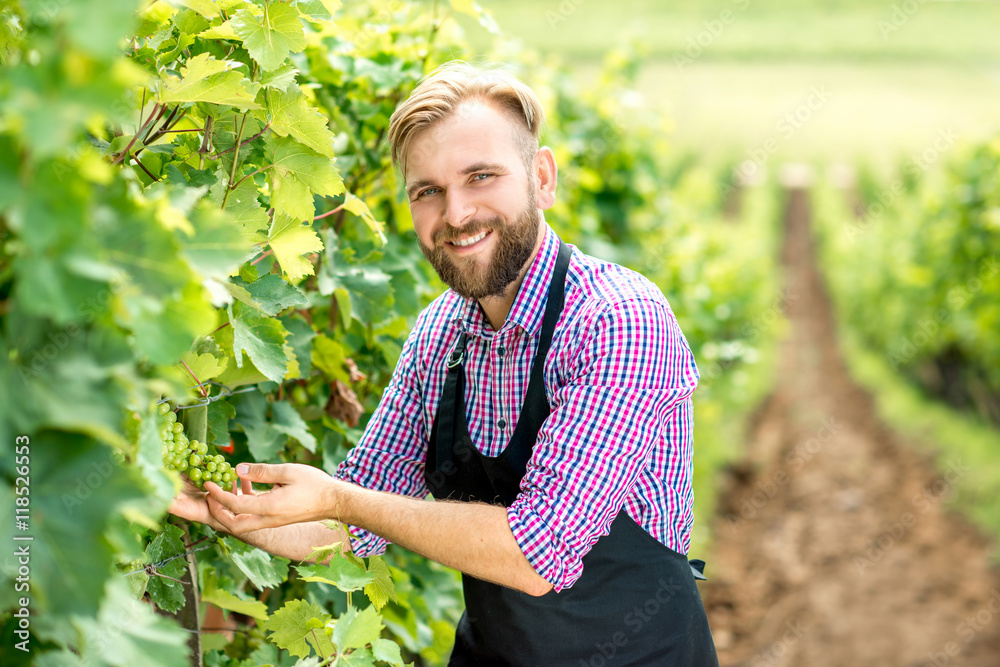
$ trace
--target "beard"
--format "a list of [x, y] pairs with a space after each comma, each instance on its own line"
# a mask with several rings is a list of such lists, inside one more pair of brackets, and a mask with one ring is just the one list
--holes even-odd
[[[473, 221], [459, 229], [449, 227], [434, 236], [434, 247], [429, 247], [418, 241], [424, 255], [432, 265], [442, 281], [460, 296], [469, 299], [479, 299], [504, 295], [508, 286], [516, 280], [533, 251], [542, 217], [534, 203], [534, 194], [530, 192], [525, 207], [513, 222], [505, 223], [501, 217]], [[495, 237], [495, 248], [488, 264], [484, 268], [474, 258], [450, 258], [444, 246], [450, 241], [463, 237], [475, 236], [483, 231], [491, 231]]]

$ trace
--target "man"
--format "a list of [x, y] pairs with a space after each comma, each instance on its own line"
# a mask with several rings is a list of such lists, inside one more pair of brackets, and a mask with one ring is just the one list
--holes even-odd
[[[207, 483], [208, 499], [180, 497], [172, 510], [286, 557], [307, 558], [311, 547], [339, 539], [361, 557], [381, 552], [389, 540], [462, 572], [467, 610], [458, 628], [451, 665], [717, 665], [714, 647], [686, 553], [692, 520], [692, 394], [699, 379], [693, 356], [661, 291], [637, 273], [593, 258], [561, 242], [541, 216], [555, 201], [557, 170], [552, 150], [537, 144], [544, 113], [533, 91], [511, 75], [457, 63], [427, 76], [391, 117], [389, 136], [394, 160], [402, 171], [418, 240], [426, 257], [450, 288], [422, 313], [406, 342], [393, 377], [362, 438], [334, 479], [310, 465], [238, 465], [244, 494], [235, 495]], [[355, 540], [332, 532], [317, 521], [336, 518], [354, 527]], [[252, 481], [276, 485], [267, 494], [252, 494]]]

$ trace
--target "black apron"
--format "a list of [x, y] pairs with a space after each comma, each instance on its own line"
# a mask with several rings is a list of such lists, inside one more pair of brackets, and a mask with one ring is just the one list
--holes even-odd
[[[660, 543], [639, 526], [623, 509], [613, 521], [609, 534], [600, 538], [583, 559], [583, 574], [571, 588], [536, 597], [463, 574], [466, 609], [457, 627], [455, 647], [448, 667], [482, 666], [569, 667], [654, 666], [715, 667], [719, 666], [703, 605], [694, 580], [701, 561], [692, 561]], [[506, 449], [497, 457], [485, 457], [472, 443], [467, 426], [464, 395], [465, 374], [462, 364], [468, 337], [463, 331], [449, 357], [445, 385], [432, 428], [424, 475], [429, 489], [436, 498], [480, 502], [508, 506], [515, 500], [541, 424], [551, 411], [544, 391], [543, 368], [556, 324], [563, 307], [565, 277], [572, 251], [560, 240], [559, 256], [549, 287], [540, 339], [520, 416]]]

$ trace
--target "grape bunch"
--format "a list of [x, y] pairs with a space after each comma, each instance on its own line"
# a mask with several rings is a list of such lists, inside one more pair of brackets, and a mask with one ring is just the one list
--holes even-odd
[[195, 440], [189, 440], [184, 431], [183, 425], [177, 421], [177, 417], [167, 403], [162, 403], [157, 407], [162, 445], [161, 450], [166, 468], [185, 474], [197, 487], [202, 488], [207, 481], [212, 481], [227, 490], [231, 490], [237, 474], [221, 454], [208, 455], [208, 444]]

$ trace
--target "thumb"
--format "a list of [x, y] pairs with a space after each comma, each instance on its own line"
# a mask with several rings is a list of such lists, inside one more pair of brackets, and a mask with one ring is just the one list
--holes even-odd
[[288, 480], [285, 471], [285, 465], [281, 465], [254, 463], [239, 463], [236, 468], [236, 473], [240, 478], [249, 482], [255, 482], [267, 484], [279, 484], [284, 483]]

